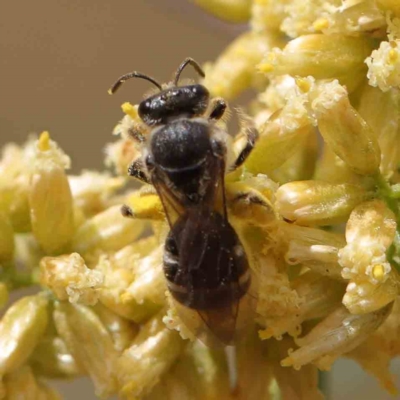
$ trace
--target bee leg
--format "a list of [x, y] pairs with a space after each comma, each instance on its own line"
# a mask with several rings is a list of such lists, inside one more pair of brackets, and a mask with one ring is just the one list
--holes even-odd
[[121, 213], [123, 217], [134, 218], [134, 214], [132, 209], [127, 205], [125, 205], [125, 204], [121, 206]]
[[248, 125], [244, 125], [238, 135], [235, 137], [234, 144], [235, 153], [237, 154], [236, 160], [234, 162], [230, 167], [230, 171], [234, 170], [241, 166], [246, 160], [251, 153], [259, 136], [258, 131], [253, 124]]
[[144, 183], [149, 183], [150, 185], [151, 181], [147, 173], [145, 166], [141, 157], [132, 162], [128, 168], [128, 175], [135, 178]]
[[142, 144], [145, 142], [145, 137], [139, 129], [135, 128], [129, 128], [127, 134], [128, 132], [129, 137], [136, 142]]
[[215, 138], [214, 138], [211, 143], [213, 155], [218, 158], [219, 162], [219, 169], [221, 188], [222, 192], [223, 212], [225, 218], [227, 221], [227, 208], [226, 204], [225, 181], [224, 177], [225, 175], [225, 166], [226, 150], [227, 152], [226, 146], [224, 142]]
[[225, 101], [221, 98], [217, 98], [212, 100], [210, 116], [209, 117], [210, 120], [217, 120], [221, 119], [224, 114], [227, 107], [227, 105]]

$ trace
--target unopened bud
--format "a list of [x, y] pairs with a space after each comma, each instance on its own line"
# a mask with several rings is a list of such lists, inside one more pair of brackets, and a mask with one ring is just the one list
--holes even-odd
[[348, 184], [331, 184], [320, 181], [299, 181], [285, 184], [279, 188], [276, 194], [278, 210], [285, 219], [303, 225], [328, 225], [345, 221], [355, 206], [368, 198], [368, 194], [360, 187]]
[[44, 132], [37, 143], [36, 152], [33, 159], [33, 172], [31, 178], [29, 197], [29, 202], [31, 215], [32, 229], [34, 235], [45, 252], [49, 254], [55, 254], [63, 252], [68, 248], [74, 233], [73, 202], [67, 176], [64, 169], [69, 167], [70, 161], [68, 157], [59, 149], [55, 143], [49, 140], [48, 135]]
[[73, 356], [79, 365], [83, 366], [92, 379], [95, 387], [95, 391], [97, 395], [106, 397], [114, 393], [116, 389], [115, 368], [117, 356], [117, 352], [114, 347], [111, 337], [95, 312], [86, 306], [76, 305], [72, 305], [68, 303], [56, 303], [54, 314], [54, 319], [58, 334], [66, 343]]
[[96, 215], [79, 227], [73, 239], [74, 247], [80, 254], [86, 254], [97, 250], [112, 251], [118, 250], [132, 242], [140, 235], [145, 227], [145, 223], [139, 220], [134, 220], [121, 216], [121, 206], [115, 205]]
[[339, 85], [337, 81], [319, 84], [315, 93], [316, 96], [312, 103], [312, 107], [316, 114], [319, 129], [325, 141], [340, 158], [344, 161], [356, 172], [363, 175], [373, 175], [378, 171], [381, 157], [380, 150], [376, 137], [372, 129], [350, 103], [345, 88]]
[[48, 300], [42, 294], [25, 297], [19, 300], [10, 307], [6, 312], [0, 322], [0, 376], [18, 369], [28, 358], [36, 346], [43, 334], [47, 326], [48, 320]]
[[273, 75], [280, 75], [289, 74], [289, 75], [306, 77], [310, 75], [317, 79], [338, 79], [352, 91], [361, 81], [365, 74], [365, 67], [364, 60], [370, 53], [372, 49], [371, 43], [368, 39], [361, 37], [351, 37], [339, 34], [334, 35], [313, 34], [309, 35], [304, 35], [289, 42], [283, 50], [275, 49], [267, 54], [266, 58], [258, 66], [260, 72]]
[[265, 52], [280, 44], [280, 40], [275, 35], [269, 34], [261, 34], [251, 32], [243, 34], [233, 41], [214, 63], [205, 66], [205, 70], [206, 76], [204, 80], [204, 85], [209, 89], [213, 96], [220, 96], [226, 99], [232, 99], [251, 86], [256, 75], [254, 66], [260, 62]]

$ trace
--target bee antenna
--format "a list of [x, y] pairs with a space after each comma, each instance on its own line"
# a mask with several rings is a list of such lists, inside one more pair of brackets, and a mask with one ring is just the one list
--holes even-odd
[[148, 76], [136, 71], [135, 71], [121, 76], [112, 86], [108, 91], [109, 94], [114, 94], [124, 82], [132, 78], [139, 78], [144, 79], [151, 82], [152, 83], [161, 90], [162, 90], [162, 88], [160, 84], [154, 79]]
[[176, 72], [174, 82], [175, 86], [177, 86], [179, 81], [180, 76], [185, 67], [189, 64], [193, 67], [200, 76], [204, 78], [205, 74], [203, 70], [197, 62], [193, 59], [189, 57], [188, 57], [181, 63]]

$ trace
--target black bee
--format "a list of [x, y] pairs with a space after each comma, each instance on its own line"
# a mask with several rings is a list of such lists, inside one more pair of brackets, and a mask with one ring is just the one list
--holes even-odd
[[[129, 166], [129, 175], [153, 185], [161, 199], [171, 229], [166, 239], [163, 263], [166, 280], [180, 317], [190, 331], [206, 343], [220, 342], [225, 346], [233, 343], [240, 319], [239, 310], [251, 283], [248, 260], [241, 241], [228, 220], [225, 197], [224, 179], [226, 172], [241, 166], [250, 153], [258, 136], [256, 129], [251, 126], [245, 127], [236, 143], [245, 143], [233, 160], [231, 139], [227, 132], [216, 124], [225, 113], [227, 106], [224, 100], [219, 98], [210, 101], [210, 95], [206, 87], [200, 84], [179, 86], [179, 77], [188, 63], [204, 78], [204, 73], [199, 65], [191, 58], [187, 58], [180, 65], [171, 84], [162, 86], [151, 77], [135, 72], [124, 75], [112, 86], [109, 93], [114, 93], [122, 83], [131, 78], [142, 78], [151, 82], [161, 91], [141, 101], [137, 112], [143, 123], [143, 129], [149, 132], [147, 141], [143, 131], [138, 128], [130, 133], [134, 139], [145, 144], [141, 157]], [[124, 206], [122, 210], [125, 216], [133, 215], [129, 207]]]

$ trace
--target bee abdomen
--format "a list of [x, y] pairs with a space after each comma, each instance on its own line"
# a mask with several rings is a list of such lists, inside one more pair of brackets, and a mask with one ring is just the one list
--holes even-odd
[[168, 289], [176, 301], [187, 307], [199, 310], [205, 310], [223, 308], [227, 307], [236, 303], [246, 294], [251, 282], [249, 271], [248, 271], [242, 275], [238, 281], [236, 280], [222, 284], [220, 286], [213, 288], [193, 288], [188, 285], [177, 284], [167, 278]]

